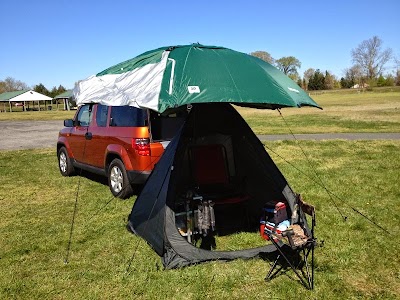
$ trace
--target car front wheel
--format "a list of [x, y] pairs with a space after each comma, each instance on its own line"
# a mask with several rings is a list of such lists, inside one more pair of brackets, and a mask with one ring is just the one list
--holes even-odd
[[69, 159], [68, 153], [65, 147], [61, 147], [58, 152], [58, 161], [60, 173], [64, 176], [70, 176], [74, 174], [75, 170], [70, 158]]
[[122, 199], [126, 199], [130, 197], [133, 193], [133, 189], [129, 181], [126, 170], [123, 163], [120, 159], [114, 159], [110, 164], [108, 170], [108, 181], [109, 187], [111, 191], [114, 196]]

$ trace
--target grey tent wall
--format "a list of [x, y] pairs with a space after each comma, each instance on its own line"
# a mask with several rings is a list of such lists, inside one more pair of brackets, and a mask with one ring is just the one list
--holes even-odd
[[160, 257], [164, 254], [164, 238], [165, 216], [165, 205], [169, 184], [169, 180], [176, 149], [181, 134], [177, 134], [173, 140], [171, 141], [163, 155], [151, 174], [141, 193], [136, 200], [128, 219], [128, 225], [133, 232], [145, 239]]
[[[177, 197], [184, 192], [190, 182], [189, 172], [187, 167], [188, 163], [187, 149], [188, 145], [199, 142], [203, 137], [218, 136], [210, 139], [209, 143], [213, 143], [220, 138], [228, 135], [231, 140], [237, 176], [246, 177], [246, 188], [252, 198], [249, 204], [249, 211], [256, 224], [262, 212], [262, 208], [268, 200], [286, 200], [292, 210], [294, 205], [295, 195], [286, 180], [265, 150], [263, 145], [247, 124], [231, 105], [226, 103], [216, 104], [206, 104], [194, 105], [180, 132], [171, 142], [152, 173], [136, 202], [129, 218], [129, 225], [132, 230], [146, 240], [150, 245], [162, 258], [163, 263], [166, 268], [174, 268], [211, 260], [229, 260], [237, 258], [251, 258], [262, 253], [275, 251], [275, 247], [270, 244], [264, 247], [234, 251], [210, 251], [198, 248], [189, 243], [179, 233], [175, 223], [175, 215], [174, 208]], [[204, 138], [202, 142], [207, 142]]]
[[186, 238], [182, 237], [176, 228], [175, 221], [175, 213], [167, 207], [166, 210], [166, 224], [165, 229], [166, 237], [168, 241], [167, 245], [167, 250], [162, 259], [163, 264], [166, 269], [176, 268], [207, 261], [216, 260], [231, 260], [239, 258], [245, 259], [249, 259], [257, 256], [261, 253], [270, 253], [276, 251], [275, 245], [269, 244], [262, 247], [232, 251], [211, 251], [198, 248], [187, 242]]
[[187, 150], [190, 145], [197, 144], [207, 144], [207, 138], [210, 144], [218, 142], [225, 137], [229, 137], [230, 141], [224, 144], [232, 143], [236, 167], [238, 176], [248, 177], [247, 188], [255, 200], [249, 202], [251, 216], [257, 225], [265, 202], [269, 200], [286, 200], [293, 208], [294, 195], [287, 182], [266, 151], [263, 145], [247, 124], [231, 105], [225, 104], [217, 104], [207, 105], [194, 105], [182, 131], [182, 135], [176, 151], [175, 159], [173, 164], [174, 168], [171, 174], [168, 193], [165, 224], [166, 244], [166, 251], [163, 257], [163, 263], [166, 268], [172, 268], [212, 260], [229, 260], [237, 258], [250, 258], [266, 252], [275, 251], [275, 247], [269, 244], [264, 247], [234, 251], [211, 251], [200, 249], [188, 243], [186, 239], [179, 234], [175, 224], [174, 203], [177, 197], [185, 192], [187, 182], [190, 177], [188, 167], [188, 157]]

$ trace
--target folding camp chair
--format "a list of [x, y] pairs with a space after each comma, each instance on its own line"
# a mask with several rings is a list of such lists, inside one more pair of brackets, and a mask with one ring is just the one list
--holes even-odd
[[[269, 239], [275, 246], [278, 251], [278, 255], [272, 265], [265, 279], [266, 280], [270, 280], [276, 276], [281, 271], [290, 267], [306, 288], [310, 289], [314, 289], [314, 249], [316, 245], [316, 239], [314, 236], [315, 218], [315, 210], [314, 206], [308, 204], [303, 201], [299, 194], [297, 197], [297, 210], [293, 214], [298, 214], [296, 223], [291, 225], [287, 230], [281, 232], [275, 229], [265, 228], [264, 230]], [[305, 214], [311, 216], [312, 222], [311, 230], [308, 228]], [[311, 253], [311, 259], [309, 257]]]

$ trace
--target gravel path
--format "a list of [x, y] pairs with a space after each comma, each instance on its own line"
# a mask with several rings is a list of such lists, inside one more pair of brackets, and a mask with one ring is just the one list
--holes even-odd
[[[59, 131], [63, 126], [63, 121], [59, 120], [57, 121], [0, 121], [0, 150], [14, 150], [40, 148], [55, 148]], [[295, 135], [298, 140], [326, 140], [331, 139], [358, 140], [400, 140], [400, 133], [327, 133], [325, 134], [297, 134]], [[258, 135], [261, 141], [290, 140], [295, 139], [290, 135]]]

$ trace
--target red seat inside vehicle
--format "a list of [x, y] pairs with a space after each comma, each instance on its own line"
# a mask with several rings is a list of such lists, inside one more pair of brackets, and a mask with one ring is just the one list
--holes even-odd
[[231, 174], [232, 172], [234, 175], [234, 170], [229, 170], [229, 166], [234, 166], [233, 162], [228, 163], [226, 150], [224, 146], [220, 144], [212, 144], [208, 145], [198, 145], [190, 147], [190, 159], [193, 179], [201, 194], [215, 201], [215, 204], [241, 203], [248, 200], [250, 197], [243, 192], [243, 183], [233, 182]]

